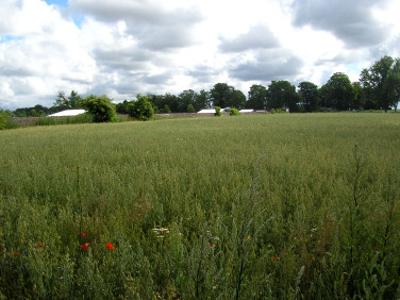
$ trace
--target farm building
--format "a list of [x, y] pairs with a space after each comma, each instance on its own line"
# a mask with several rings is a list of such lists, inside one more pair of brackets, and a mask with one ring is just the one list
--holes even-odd
[[66, 110], [62, 111], [49, 115], [49, 117], [64, 117], [77, 116], [85, 113], [87, 112], [83, 109], [68, 109], [70, 110]]
[[[215, 109], [213, 108], [211, 109], [203, 109], [196, 113], [201, 114], [213, 114], [215, 113]], [[224, 112], [224, 109], [221, 109], [221, 113]]]

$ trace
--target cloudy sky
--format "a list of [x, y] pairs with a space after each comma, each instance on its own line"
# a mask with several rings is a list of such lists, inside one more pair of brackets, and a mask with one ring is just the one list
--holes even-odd
[[253, 83], [268, 84], [271, 80], [286, 79], [294, 83], [307, 80], [320, 84], [325, 82], [333, 72], [340, 71], [348, 73], [352, 80], [357, 80], [360, 70], [384, 55], [400, 56], [400, 0], [394, 0], [150, 0], [0, 0], [0, 107], [11, 108], [37, 104], [50, 105], [58, 91], [76, 90], [81, 94], [106, 94], [117, 101], [130, 98], [139, 93], [177, 93], [185, 89], [209, 89], [216, 82], [226, 82], [240, 89], [246, 94]]

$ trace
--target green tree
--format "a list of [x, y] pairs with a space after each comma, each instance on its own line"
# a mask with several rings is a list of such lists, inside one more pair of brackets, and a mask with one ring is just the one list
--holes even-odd
[[184, 112], [188, 111], [187, 109], [189, 106], [190, 104], [193, 108], [194, 111], [193, 103], [194, 104], [195, 102], [196, 94], [193, 90], [189, 89], [190, 90], [184, 90], [179, 96], [178, 112]]
[[210, 107], [210, 93], [204, 90], [202, 90], [198, 93], [196, 93], [193, 106], [194, 106], [195, 110], [198, 111], [205, 108]]
[[116, 109], [117, 113], [122, 114], [128, 114], [129, 112], [129, 106], [130, 102], [128, 100], [124, 100], [123, 102], [116, 104]]
[[230, 100], [228, 106], [233, 107], [240, 108], [244, 108], [246, 105], [246, 97], [241, 90], [234, 90], [233, 92]]
[[287, 81], [272, 81], [268, 89], [268, 96], [267, 107], [270, 109], [277, 109], [281, 108], [286, 109], [288, 108], [290, 112], [298, 111], [298, 106], [297, 104], [298, 100], [298, 96], [294, 85]]
[[129, 115], [139, 120], [143, 120], [144, 121], [149, 120], [153, 117], [154, 113], [154, 108], [149, 97], [145, 96], [138, 96], [136, 101], [132, 103], [129, 111]]
[[248, 95], [248, 100], [246, 104], [247, 109], [248, 108], [257, 109], [266, 109], [267, 103], [267, 98], [268, 92], [266, 87], [261, 85], [252, 85], [250, 88]]
[[303, 81], [305, 82], [301, 82], [298, 86], [299, 90], [298, 91], [299, 99], [304, 110], [308, 112], [317, 111], [319, 107], [320, 97], [319, 98], [319, 93], [317, 85], [307, 81]]
[[361, 82], [354, 82], [352, 83], [354, 94], [353, 102], [351, 105], [352, 108], [357, 110], [362, 109], [365, 105], [365, 99], [362, 87], [360, 83]]
[[360, 82], [366, 96], [366, 104], [367, 108], [380, 108], [386, 111], [397, 103], [398, 99], [396, 96], [399, 83], [396, 78], [398, 77], [400, 72], [398, 59], [394, 59], [390, 56], [384, 56], [373, 64], [370, 68], [362, 70], [360, 77]]
[[116, 120], [116, 110], [115, 106], [107, 96], [96, 96], [92, 95], [85, 98], [85, 106], [90, 114], [93, 116], [93, 122], [110, 122]]
[[347, 75], [340, 72], [338, 72], [333, 74], [326, 84], [322, 88], [321, 94], [323, 98], [322, 102], [325, 107], [329, 107], [338, 110], [346, 110], [350, 109], [352, 104], [354, 101], [354, 92], [353, 87]]
[[190, 103], [187, 107], [186, 111], [190, 113], [194, 113], [195, 112], [195, 108], [194, 108], [193, 104]]
[[68, 109], [82, 108], [85, 105], [83, 100], [76, 91], [72, 90], [69, 96], [65, 96], [65, 92], [60, 91], [57, 95], [55, 100], [54, 107], [59, 111], [63, 110]]
[[234, 88], [225, 83], [216, 83], [210, 91], [211, 99], [213, 103], [214, 106], [225, 107], [229, 106], [234, 92]]
[[167, 104], [165, 104], [161, 111], [163, 113], [171, 113], [171, 110]]

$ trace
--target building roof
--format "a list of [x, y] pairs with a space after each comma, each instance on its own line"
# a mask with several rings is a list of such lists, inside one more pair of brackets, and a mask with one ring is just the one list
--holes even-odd
[[68, 109], [70, 110], [66, 110], [62, 111], [49, 115], [49, 117], [60, 117], [75, 116], [80, 115], [85, 113], [87, 112], [83, 109]]

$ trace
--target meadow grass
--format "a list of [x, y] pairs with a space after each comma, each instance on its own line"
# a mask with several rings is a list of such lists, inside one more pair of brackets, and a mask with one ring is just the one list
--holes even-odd
[[[192, 299], [397, 299], [400, 295], [399, 281], [400, 273], [399, 205], [400, 185], [400, 114], [327, 113], [323, 114], [279, 114], [214, 118], [210, 117], [106, 124], [91, 124], [25, 128], [0, 132], [0, 298], [65, 298]], [[105, 245], [111, 242], [114, 247], [108, 250]], [[87, 244], [87, 251], [80, 246]]]

